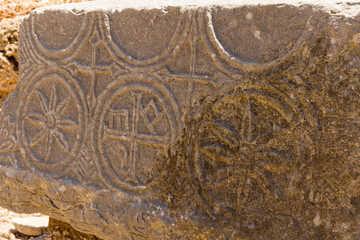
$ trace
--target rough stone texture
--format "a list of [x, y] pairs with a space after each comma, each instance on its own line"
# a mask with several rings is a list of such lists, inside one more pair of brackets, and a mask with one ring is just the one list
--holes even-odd
[[47, 238], [53, 240], [62, 240], [66, 239], [77, 240], [102, 240], [95, 236], [82, 233], [75, 230], [68, 224], [57, 220], [52, 218], [50, 218], [49, 223], [47, 234]]
[[19, 84], [2, 108], [0, 130], [0, 204], [20, 212], [39, 212], [70, 224], [77, 230], [105, 239], [355, 239], [360, 238], [359, 118], [360, 16], [360, 4], [322, 2], [318, 4], [271, 1], [267, 3], [224, 3], [222, 7], [210, 2], [180, 6], [170, 1], [158, 5], [150, 0], [144, 4], [106, 1], [51, 7], [34, 11], [21, 25], [19, 46], [20, 76]]
[[43, 217], [34, 217], [18, 218], [14, 218], [12, 222], [14, 225], [16, 230], [22, 234], [29, 236], [38, 236], [43, 235], [46, 231], [47, 227], [49, 223], [49, 217], [45, 216], [41, 216]]

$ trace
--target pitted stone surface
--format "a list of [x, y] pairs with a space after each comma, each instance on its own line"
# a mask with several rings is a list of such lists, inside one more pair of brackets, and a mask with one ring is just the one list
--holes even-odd
[[287, 2], [273, 1], [241, 3], [229, 1], [220, 4], [209, 1], [197, 5], [170, 1], [123, 2], [102, 1], [43, 8], [27, 16], [21, 25], [19, 45], [20, 77], [18, 86], [2, 107], [0, 126], [0, 204], [17, 212], [40, 212], [60, 221], [68, 223], [77, 230], [104, 239], [357, 239], [360, 235], [359, 151], [360, 129], [359, 115], [360, 19], [360, 3], [310, 2]]

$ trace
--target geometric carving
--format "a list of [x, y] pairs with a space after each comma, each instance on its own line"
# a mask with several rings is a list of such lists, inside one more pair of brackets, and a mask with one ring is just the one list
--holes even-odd
[[23, 92], [22, 104], [18, 114], [18, 135], [22, 152], [29, 165], [43, 171], [47, 171], [58, 175], [65, 171], [71, 161], [75, 159], [80, 148], [85, 128], [84, 104], [80, 96], [81, 92], [75, 81], [63, 70], [47, 69], [36, 74], [29, 79], [29, 83]]
[[88, 184], [93, 182], [97, 177], [97, 170], [96, 165], [94, 159], [94, 155], [91, 150], [87, 146], [82, 148], [77, 159], [75, 167], [75, 170], [79, 177], [80, 181], [84, 184]]
[[263, 201], [275, 199], [286, 191], [277, 185], [276, 179], [296, 167], [298, 162], [309, 161], [311, 157], [311, 146], [306, 137], [305, 127], [298, 128], [305, 120], [298, 114], [302, 111], [285, 95], [275, 89], [258, 86], [237, 86], [225, 88], [217, 93], [205, 103], [203, 108], [198, 112], [198, 124], [195, 129], [194, 136], [194, 158], [190, 159], [189, 170], [193, 177], [195, 186], [200, 187], [198, 192], [203, 206], [211, 216], [222, 215], [228, 217], [240, 216], [244, 208], [253, 201], [254, 192], [262, 192]]
[[28, 47], [31, 52], [31, 55], [35, 56], [42, 61], [47, 62], [52, 62], [60, 60], [63, 62], [70, 62], [86, 39], [87, 36], [93, 27], [93, 24], [88, 24], [94, 21], [92, 14], [87, 14], [84, 16], [80, 15], [82, 14], [71, 16], [69, 20], [73, 23], [75, 23], [82, 19], [82, 21], [79, 25], [75, 24], [78, 29], [77, 31], [73, 31], [72, 33], [68, 35], [66, 34], [60, 35], [55, 39], [45, 42], [49, 36], [49, 30], [44, 31], [44, 26], [47, 24], [54, 24], [56, 21], [59, 29], [63, 29], [65, 24], [63, 20], [57, 19], [56, 14], [52, 17], [52, 21], [44, 21], [44, 24], [42, 28], [36, 28], [36, 22], [41, 21], [42, 15], [35, 16], [33, 15], [29, 17], [29, 21], [26, 22], [26, 26], [28, 29], [25, 40], [29, 47]]
[[11, 122], [10, 122], [8, 117], [4, 117], [1, 121], [0, 128], [0, 142], [1, 140], [0, 149], [0, 163], [3, 163], [9, 165], [16, 166], [16, 162], [15, 157], [13, 153], [16, 149], [17, 150], [18, 146], [15, 135], [15, 124]]
[[93, 145], [97, 147], [98, 156], [101, 160], [101, 168], [104, 169], [103, 174], [104, 179], [111, 185], [131, 190], [141, 190], [155, 183], [166, 163], [160, 162], [158, 158], [159, 154], [165, 154], [167, 148], [171, 146], [174, 142], [176, 135], [178, 123], [178, 111], [175, 102], [168, 91], [158, 83], [150, 78], [140, 75], [133, 76], [129, 75], [118, 79], [99, 97], [100, 101], [97, 111], [95, 115], [100, 117], [95, 121], [99, 123], [94, 129], [93, 136], [95, 141]]
[[217, 8], [212, 0], [186, 6], [174, 2], [157, 5], [148, 0], [144, 5], [138, 1], [121, 4], [110, 1], [54, 6], [36, 11], [25, 18], [20, 31], [20, 76], [18, 86], [3, 106], [0, 118], [0, 205], [13, 205], [15, 211], [42, 212], [104, 239], [277, 239], [339, 239], [355, 239], [360, 236], [358, 212], [360, 208], [359, 143], [359, 45], [354, 36], [358, 36], [359, 18], [347, 16], [359, 11], [359, 4], [336, 3], [322, 4], [280, 3], [256, 5], [231, 1]]
[[[302, 17], [298, 8], [291, 9], [292, 14], [299, 15], [296, 21], [288, 20], [288, 30], [281, 29], [281, 32], [274, 33], [266, 29], [277, 29], [270, 25], [270, 20], [264, 25], [264, 16], [258, 17], [257, 21], [250, 15], [252, 19], [238, 18], [239, 15], [251, 13], [251, 9], [236, 9], [230, 10], [206, 11], [198, 17], [200, 33], [206, 44], [207, 48], [211, 53], [212, 59], [216, 62], [226, 71], [232, 68], [244, 71], [264, 70], [270, 67], [275, 66], [295, 53], [311, 32], [311, 19], [305, 13]], [[289, 10], [286, 12], [278, 8], [266, 6], [262, 8], [269, 13], [267, 17], [271, 20], [270, 13], [274, 14], [279, 19], [289, 14]], [[256, 26], [255, 21], [260, 23], [260, 26]], [[278, 55], [273, 56], [275, 51]], [[259, 31], [260, 27], [264, 31]], [[274, 40], [268, 38], [273, 38], [277, 36]], [[265, 34], [265, 37], [259, 34]], [[268, 39], [265, 41], [261, 38]], [[277, 51], [273, 50], [278, 47]], [[301, 22], [298, 18], [302, 18]], [[223, 11], [227, 12], [225, 15]], [[285, 36], [278, 36], [281, 34]], [[240, 28], [241, 25], [245, 25]]]
[[54, 83], [53, 87], [50, 94], [50, 100], [47, 100], [46, 96], [39, 90], [35, 90], [36, 95], [41, 109], [41, 113], [35, 112], [30, 112], [25, 115], [25, 120], [29, 120], [34, 122], [40, 127], [40, 131], [33, 136], [30, 140], [29, 145], [32, 147], [36, 147], [40, 142], [44, 141], [46, 145], [44, 150], [45, 154], [44, 158], [44, 162], [49, 162], [49, 155], [51, 151], [52, 143], [56, 141], [58, 145], [62, 147], [64, 151], [70, 153], [70, 146], [68, 141], [66, 137], [62, 131], [63, 128], [74, 128], [78, 124], [75, 120], [71, 119], [62, 118], [66, 109], [69, 107], [69, 103], [70, 97], [66, 97], [63, 101], [58, 104], [57, 95], [57, 84]]
[[121, 110], [115, 109], [110, 109], [109, 118], [109, 125], [108, 130], [112, 130], [116, 131], [121, 129], [121, 130], [125, 131], [129, 131], [129, 110], [127, 109], [119, 109]]
[[[123, 66], [129, 67], [129, 65], [135, 68], [144, 69], [158, 69], [168, 61], [170, 56], [179, 50], [178, 46], [185, 38], [189, 27], [188, 14], [184, 14], [176, 9], [169, 9], [163, 14], [158, 15], [155, 13], [163, 11], [159, 10], [145, 11], [137, 17], [138, 19], [132, 23], [135, 26], [127, 25], [119, 25], [113, 23], [125, 21], [120, 15], [114, 14], [102, 14], [100, 24], [104, 36], [104, 40], [107, 46], [113, 54], [114, 60]], [[126, 36], [122, 33], [127, 32], [127, 38], [131, 33], [137, 35], [136, 30], [140, 27], [148, 34], [135, 36], [137, 41], [124, 41], [123, 36]], [[155, 44], [161, 39], [164, 43], [160, 44]], [[149, 38], [154, 38], [153, 41], [149, 41]], [[169, 21], [171, 22], [171, 26], [169, 25]], [[126, 14], [123, 15], [126, 19]]]

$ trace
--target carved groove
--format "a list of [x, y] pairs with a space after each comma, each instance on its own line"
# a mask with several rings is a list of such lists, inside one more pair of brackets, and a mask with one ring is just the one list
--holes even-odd
[[167, 148], [172, 146], [176, 138], [179, 124], [179, 110], [170, 92], [154, 79], [143, 75], [125, 75], [113, 82], [103, 94], [99, 98], [99, 104], [94, 114], [100, 118], [96, 120], [96, 128], [99, 131], [93, 133], [93, 145], [101, 160], [100, 164], [105, 181], [114, 186], [132, 190], [142, 190], [154, 184], [156, 179], [161, 173], [161, 166], [164, 167], [166, 163], [162, 162], [157, 162], [157, 158], [166, 152]]
[[278, 198], [285, 190], [276, 185], [276, 177], [280, 178], [284, 174], [297, 168], [299, 162], [310, 161], [313, 153], [312, 144], [307, 136], [306, 126], [300, 128], [302, 132], [297, 132], [304, 121], [303, 116], [298, 115], [300, 106], [285, 95], [275, 89], [256, 86], [251, 87], [245, 86], [227, 87], [210, 97], [197, 114], [197, 124], [194, 130], [194, 158], [189, 160], [189, 169], [194, 181], [194, 186], [198, 191], [200, 201], [210, 216], [217, 216], [222, 215], [230, 218], [240, 216], [242, 211], [252, 200], [248, 197], [253, 195], [253, 191], [258, 188], [265, 198], [274, 199]]
[[29, 77], [28, 86], [23, 89], [21, 102], [21, 106], [18, 111], [17, 127], [18, 125], [17, 135], [20, 141], [21, 151], [30, 168], [34, 167], [42, 171], [48, 172], [56, 175], [60, 175], [65, 172], [70, 163], [77, 156], [82, 143], [85, 132], [86, 117], [84, 105], [84, 101], [81, 90], [74, 79], [63, 70], [50, 68], [41, 71]]

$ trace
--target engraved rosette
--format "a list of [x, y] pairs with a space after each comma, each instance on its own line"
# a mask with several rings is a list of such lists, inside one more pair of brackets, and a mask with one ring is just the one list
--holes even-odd
[[311, 161], [312, 153], [311, 141], [308, 137], [306, 122], [299, 109], [300, 105], [284, 93], [269, 86], [240, 86], [226, 87], [207, 100], [203, 107], [197, 114], [197, 124], [194, 130], [194, 151], [193, 158], [189, 160], [189, 172], [193, 179], [194, 186], [198, 191], [200, 202], [210, 216], [222, 215], [228, 217], [239, 217], [248, 204], [255, 204], [254, 196], [263, 201], [268, 201], [288, 194], [288, 186], [279, 186], [277, 180], [283, 178], [284, 174], [294, 170], [299, 162]]
[[23, 89], [19, 112], [17, 119], [17, 135], [19, 140], [20, 148], [22, 154], [29, 167], [51, 174], [58, 175], [64, 174], [72, 161], [77, 157], [82, 144], [85, 131], [86, 120], [85, 119], [86, 114], [85, 101], [78, 83], [64, 70], [53, 68], [47, 68], [29, 77], [29, 84]]

